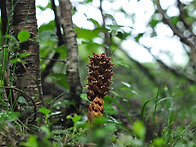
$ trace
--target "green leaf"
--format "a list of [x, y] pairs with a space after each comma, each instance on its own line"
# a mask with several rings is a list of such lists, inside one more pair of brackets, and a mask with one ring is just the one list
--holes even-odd
[[115, 24], [116, 25], [117, 24], [115, 19], [114, 19], [113, 15], [106, 13], [104, 14], [111, 19], [113, 23], [113, 26]]
[[87, 94], [81, 94], [80, 96], [83, 100], [88, 101], [89, 101], [87, 97]]
[[62, 56], [66, 58], [67, 56], [67, 51], [65, 43], [64, 45], [63, 45], [59, 47], [54, 48], [54, 49], [56, 52], [62, 54], [60, 55], [64, 55]]
[[17, 58], [13, 59], [12, 60], [11, 58], [10, 63], [14, 64], [13, 63], [21, 62], [21, 59]]
[[36, 7], [38, 8], [43, 11], [44, 11], [49, 8], [50, 9], [52, 9], [51, 2], [49, 1], [47, 6], [45, 7], [40, 6], [40, 5]]
[[72, 117], [72, 119], [74, 123], [78, 122], [81, 118], [81, 116], [79, 115], [74, 115], [74, 117]]
[[31, 135], [28, 140], [28, 142], [21, 142], [18, 144], [28, 147], [39, 147], [38, 143], [37, 142], [37, 136], [35, 135]]
[[96, 37], [99, 37], [100, 30], [94, 29], [96, 30], [82, 29], [84, 28], [75, 27], [75, 30], [77, 34], [77, 38], [81, 38], [85, 39], [89, 41]]
[[18, 38], [20, 42], [26, 41], [30, 38], [30, 34], [27, 30], [23, 30], [19, 32], [17, 38], [18, 36]]
[[139, 135], [137, 136], [141, 139], [144, 139], [145, 138], [146, 130], [146, 129], [144, 125], [141, 121], [139, 121], [134, 124], [133, 125], [133, 131], [134, 131], [136, 135]]
[[30, 53], [26, 52], [25, 53], [21, 53], [19, 56], [21, 57], [19, 58], [23, 58], [26, 57], [30, 55]]
[[52, 79], [54, 81], [59, 85], [63, 87], [68, 90], [69, 88], [67, 81], [67, 78], [66, 74], [60, 73], [53, 73], [49, 75]]
[[121, 82], [123, 85], [129, 88], [131, 88], [131, 85], [129, 83], [125, 82]]
[[149, 25], [153, 28], [161, 21], [153, 19], [149, 22]]
[[4, 110], [0, 112], [0, 123], [4, 124], [3, 123], [11, 122], [17, 119], [20, 113], [18, 112], [6, 111]]
[[116, 36], [121, 39], [125, 39], [124, 34], [122, 32], [118, 31], [117, 32]]
[[101, 32], [105, 31], [108, 32], [109, 30], [109, 29], [102, 27], [98, 27], [93, 30], [93, 31], [97, 32]]
[[46, 115], [50, 113], [51, 111], [49, 109], [45, 108], [40, 108], [38, 111]]
[[107, 25], [107, 27], [109, 27], [112, 33], [116, 35], [118, 30], [122, 28], [123, 27], [125, 26], [119, 25]]
[[171, 21], [174, 26], [176, 26], [177, 22], [179, 22], [179, 16], [173, 16], [172, 18], [171, 16]]
[[46, 30], [48, 31], [43, 31], [36, 37], [38, 42], [40, 42], [50, 40], [54, 42], [58, 41], [58, 39], [55, 32], [51, 30]]
[[50, 136], [50, 130], [45, 126], [41, 126], [41, 130], [46, 133], [46, 134], [45, 138], [49, 138]]
[[99, 23], [94, 19], [90, 18], [91, 19], [86, 19], [92, 22], [96, 27], [101, 27]]
[[18, 102], [20, 102], [20, 103], [28, 105], [28, 102], [24, 99], [25, 98], [21, 96], [18, 98]]
[[46, 24], [42, 24], [39, 28], [39, 33], [41, 33], [41, 32], [50, 30], [53, 31], [55, 30], [55, 22], [56, 21], [52, 20], [50, 22]]
[[156, 146], [161, 146], [165, 144], [165, 141], [163, 137], [159, 138], [155, 138], [153, 141], [153, 144]]
[[118, 60], [112, 59], [112, 61], [113, 63], [127, 68], [128, 69], [130, 69], [129, 65], [125, 62], [122, 60]]
[[56, 108], [59, 107], [66, 107], [68, 105], [74, 105], [75, 107], [75, 102], [73, 101], [66, 100], [62, 100], [59, 102], [54, 104], [52, 107]]
[[138, 37], [135, 37], [136, 41], [138, 42], [140, 38], [145, 34], [143, 33], [141, 33], [136, 36]]
[[5, 37], [11, 40], [16, 43], [17, 42], [19, 41], [13, 36], [11, 35], [5, 35]]

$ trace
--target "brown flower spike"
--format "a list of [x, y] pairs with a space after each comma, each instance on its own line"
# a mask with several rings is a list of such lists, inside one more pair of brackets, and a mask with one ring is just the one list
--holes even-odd
[[89, 91], [88, 93], [87, 91], [87, 98], [92, 102], [89, 107], [89, 115], [88, 122], [91, 122], [93, 118], [98, 116], [102, 116], [103, 112], [103, 106], [104, 104], [103, 97], [108, 94], [109, 90], [110, 90], [109, 85], [111, 85], [112, 82], [110, 82], [111, 78], [112, 75], [113, 77], [113, 73], [112, 68], [114, 64], [110, 62], [111, 58], [112, 57], [107, 57], [104, 53], [100, 54], [93, 53], [93, 57], [88, 57], [90, 61], [88, 66], [87, 64], [87, 66], [89, 70], [88, 72], [89, 76], [87, 77], [88, 83], [87, 85], [86, 85]]

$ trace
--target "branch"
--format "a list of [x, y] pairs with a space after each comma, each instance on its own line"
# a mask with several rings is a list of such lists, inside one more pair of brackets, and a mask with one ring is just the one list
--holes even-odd
[[165, 64], [159, 59], [154, 55], [152, 54], [151, 49], [146, 47], [147, 46], [142, 45], [142, 47], [143, 47], [150, 53], [153, 58], [167, 70], [174, 74], [176, 76], [180, 78], [182, 77], [183, 78], [187, 80], [191, 83], [196, 83], [196, 81], [195, 81], [192, 79], [191, 79], [188, 77], [184, 75], [177, 72], [176, 70], [169, 67]]
[[65, 62], [67, 61], [56, 59], [50, 58], [40, 57], [41, 59], [54, 61], [57, 62], [67, 63]]
[[191, 34], [191, 36], [192, 36], [196, 37], [196, 36], [193, 32], [191, 26], [192, 25], [188, 23], [185, 18], [186, 18], [184, 9], [184, 5], [182, 4], [180, 0], [177, 0], [178, 4], [178, 6], [180, 13], [180, 19], [183, 23], [186, 28], [188, 29]]
[[183, 43], [189, 46], [190, 46], [192, 56], [195, 69], [196, 69], [196, 56], [194, 44], [184, 36], [182, 32], [181, 32], [174, 26], [173, 25], [170, 20], [170, 19], [167, 18], [160, 4], [160, 1], [158, 0], [156, 0], [156, 3], [158, 11], [162, 16], [164, 21], [172, 30], [174, 34], [178, 36]]

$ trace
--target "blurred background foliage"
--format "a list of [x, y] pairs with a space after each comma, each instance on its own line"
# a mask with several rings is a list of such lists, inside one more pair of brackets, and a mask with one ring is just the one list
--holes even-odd
[[[192, 0], [174, 0], [165, 2], [161, 1], [161, 5], [164, 15], [160, 13], [161, 11], [158, 5], [159, 1], [149, 0], [146, 3], [145, 0], [122, 0], [125, 4], [138, 6], [143, 5], [143, 8], [138, 7], [137, 13], [121, 7], [117, 9], [112, 8], [116, 0], [82, 0], [78, 1], [71, 1], [73, 5], [73, 19], [79, 12], [86, 18], [87, 26], [82, 26], [77, 22], [82, 20], [74, 21], [75, 29], [77, 36], [79, 51], [80, 67], [80, 74], [84, 89], [84, 94], [86, 90], [85, 86], [87, 82], [86, 78], [87, 72], [88, 56], [92, 56], [93, 53], [100, 53], [104, 52], [111, 57], [114, 64], [113, 72], [114, 72], [113, 82], [109, 96], [118, 101], [126, 110], [128, 114], [140, 114], [142, 109], [146, 103], [145, 118], [156, 116], [157, 122], [161, 124], [164, 132], [164, 127], [177, 131], [187, 126], [195, 121], [195, 115], [196, 101], [195, 97], [196, 87], [195, 65], [193, 59], [196, 55], [191, 52], [191, 46], [187, 45], [186, 39], [190, 41], [193, 45], [195, 51], [195, 23], [196, 17], [195, 13], [196, 1]], [[55, 64], [44, 82], [54, 82], [66, 90], [70, 89], [66, 82], [66, 51], [65, 46], [58, 46], [58, 38], [56, 34], [55, 20], [52, 20], [39, 26], [39, 34], [36, 39], [40, 44], [41, 70], [43, 71], [55, 53], [59, 54], [58, 59], [54, 59]], [[95, 11], [90, 16], [87, 12], [78, 10], [79, 7], [84, 7], [85, 11], [89, 7], [94, 7]], [[36, 6], [43, 12], [50, 8], [53, 11], [50, 0], [45, 7], [40, 5]], [[130, 24], [117, 22], [118, 15], [130, 20]], [[180, 55], [176, 52], [176, 46], [181, 47], [182, 53], [178, 59], [181, 62], [176, 62], [175, 58]], [[140, 18], [136, 13], [148, 14], [149, 19], [145, 18], [145, 15], [140, 15], [144, 18]], [[0, 34], [0, 47], [3, 47], [3, 36]], [[148, 9], [142, 4], [148, 3], [153, 7]], [[152, 61], [142, 61], [146, 57], [151, 56]], [[145, 20], [140, 30], [140, 25], [138, 20]], [[110, 112], [109, 107], [107, 110], [107, 103], [112, 103], [106, 100], [106, 111]], [[163, 38], [159, 33], [160, 30], [165, 33]], [[137, 57], [132, 54], [135, 50], [137, 53]], [[101, 20], [95, 15], [101, 15]], [[178, 36], [179, 31], [184, 36]], [[110, 8], [105, 11], [106, 5]], [[194, 134], [194, 129], [189, 131]], [[171, 24], [170, 26], [166, 20], [166, 18]], [[162, 43], [158, 42], [161, 38]], [[93, 15], [96, 17], [88, 17]], [[175, 29], [171, 29], [172, 25]], [[114, 109], [117, 109], [114, 104]], [[169, 39], [173, 41], [168, 42]], [[144, 12], [142, 8], [146, 10]], [[167, 48], [163, 44], [167, 45]], [[136, 115], [130, 115], [134, 117]], [[138, 119], [131, 118], [134, 120]]]

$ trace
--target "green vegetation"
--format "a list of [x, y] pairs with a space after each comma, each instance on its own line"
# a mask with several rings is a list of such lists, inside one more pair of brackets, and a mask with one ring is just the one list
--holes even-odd
[[[118, 25], [115, 17], [111, 14], [102, 12], [102, 8], [96, 8], [106, 15], [102, 18], [107, 24], [100, 24], [97, 19], [87, 17], [87, 21], [91, 22], [93, 29], [88, 29], [84, 27], [74, 26], [77, 37], [79, 56], [79, 72], [83, 88], [80, 107], [78, 109], [75, 101], [69, 99], [69, 85], [67, 82], [66, 70], [68, 53], [65, 44], [59, 45], [59, 36], [56, 32], [58, 27], [53, 20], [39, 27], [39, 35], [31, 37], [33, 34], [25, 30], [20, 31], [15, 39], [14, 35], [0, 33], [0, 68], [1, 72], [0, 77], [0, 146], [19, 147], [17, 146], [32, 147], [90, 147], [94, 146], [101, 147], [183, 147], [196, 147], [195, 135], [196, 121], [196, 115], [195, 111], [196, 107], [196, 81], [195, 70], [196, 65], [194, 59], [196, 55], [193, 51], [195, 48], [195, 15], [192, 14], [196, 6], [195, 1], [185, 2], [177, 0], [174, 6], [179, 10], [179, 14], [167, 17], [163, 16], [172, 6], [165, 8], [163, 13], [158, 1], [151, 1], [155, 9], [150, 19], [145, 26], [151, 28], [151, 32], [139, 32], [133, 33], [134, 26], [128, 26]], [[98, 54], [103, 52], [112, 57], [111, 62], [114, 63], [111, 89], [108, 95], [104, 96], [104, 109], [102, 117], [94, 118], [92, 123], [88, 123], [88, 109], [90, 102], [87, 98], [86, 78], [88, 70], [87, 67], [89, 60], [88, 56], [92, 56], [94, 52]], [[29, 40], [39, 44], [40, 48], [41, 68], [42, 75], [49, 63], [54, 60], [54, 64], [49, 72], [42, 82], [44, 102], [46, 105], [38, 109], [38, 114], [42, 114], [44, 119], [37, 118], [35, 123], [31, 123], [35, 117], [38, 94], [30, 96], [21, 89], [14, 87], [14, 73], [19, 62], [25, 67], [26, 61], [24, 60], [30, 56], [29, 52], [19, 53], [21, 43], [25, 43]], [[151, 52], [153, 46], [147, 47], [143, 44], [141, 40], [147, 38], [154, 39], [158, 36], [156, 30], [158, 24], [167, 25], [174, 33], [169, 39], [177, 37], [182, 47], [184, 47], [184, 59], [189, 59], [188, 63], [179, 64], [173, 62], [175, 55], [172, 51], [159, 51], [169, 58], [170, 62], [166, 63]], [[131, 38], [129, 50], [132, 50], [132, 41], [147, 50], [154, 57], [154, 62], [149, 62], [141, 63], [130, 56], [128, 52], [123, 49], [122, 42]], [[75, 4], [73, 11], [73, 17], [77, 12], [77, 7], [84, 5], [92, 5], [92, 0], [84, 0]], [[123, 8], [119, 8], [114, 14], [118, 12], [133, 20], [133, 24], [137, 23], [133, 14], [128, 13]], [[9, 64], [13, 65], [12, 75], [7, 78], [7, 59], [9, 59]], [[54, 11], [52, 4], [49, 0], [47, 7], [37, 6], [43, 11], [50, 9]], [[74, 106], [78, 111], [65, 115], [68, 106]], [[11, 99], [13, 90], [22, 93], [15, 100]], [[54, 58], [55, 53], [59, 54], [58, 58]], [[107, 2], [113, 4], [115, 0], [111, 0]], [[125, 31], [124, 27], [128, 27], [130, 31]], [[177, 29], [172, 29], [169, 22]], [[127, 0], [127, 3], [132, 3], [132, 0]], [[28, 112], [33, 112], [33, 115], [28, 115]], [[141, 3], [143, 0], [138, 0], [137, 3]], [[160, 19], [155, 16], [161, 15]], [[106, 18], [111, 23], [107, 23]], [[24, 116], [29, 118], [24, 120]], [[102, 5], [102, 0], [100, 0], [100, 4]], [[2, 21], [0, 21], [0, 26], [2, 25]], [[188, 31], [189, 35], [185, 35]]]

